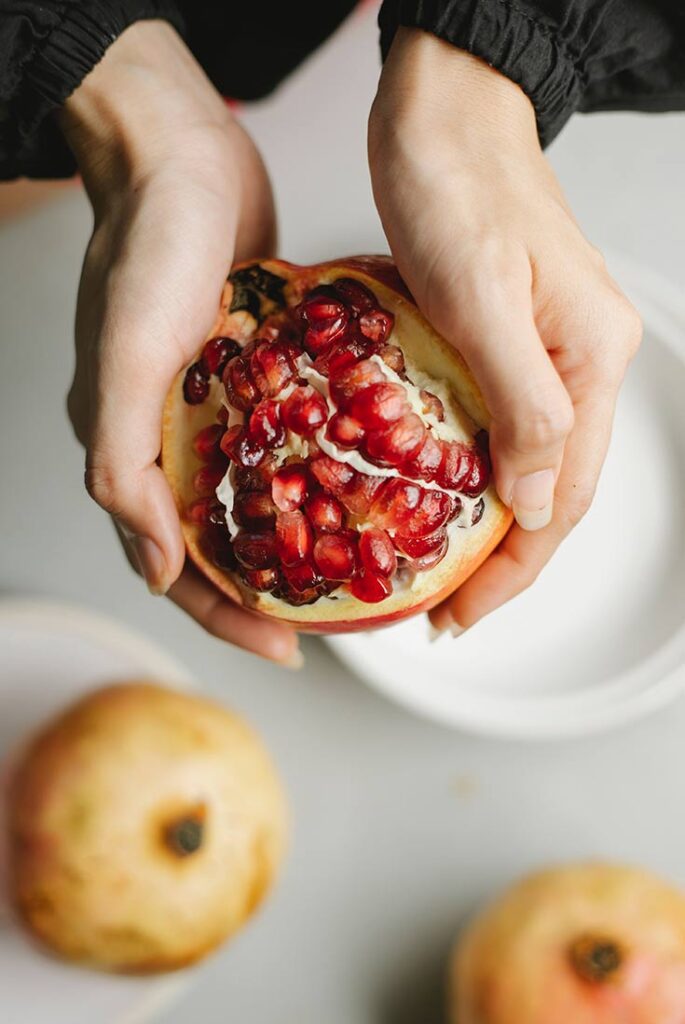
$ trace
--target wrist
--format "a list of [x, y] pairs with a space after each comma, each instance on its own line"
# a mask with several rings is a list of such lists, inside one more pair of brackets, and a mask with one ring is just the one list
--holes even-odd
[[75, 155], [86, 187], [95, 200], [105, 182], [123, 185], [143, 178], [170, 157], [189, 156], [193, 153], [191, 135], [200, 131], [209, 139], [221, 140], [232, 121], [224, 103], [171, 25], [162, 21], [141, 21], [127, 28], [109, 48], [101, 60], [66, 101], [59, 114], [60, 126]]
[[534, 109], [527, 96], [517, 84], [479, 58], [423, 30], [401, 27], [397, 32], [384, 66], [369, 122], [370, 137], [409, 134], [431, 145], [446, 128], [453, 143], [455, 133], [463, 134], [465, 143], [485, 139], [507, 139], [509, 144], [521, 141], [539, 151]]

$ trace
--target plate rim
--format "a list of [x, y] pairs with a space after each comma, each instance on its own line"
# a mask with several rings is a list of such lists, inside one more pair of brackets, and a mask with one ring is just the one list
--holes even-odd
[[[397, 693], [386, 680], [375, 677], [368, 663], [362, 668], [358, 649], [353, 646], [348, 650], [345, 645], [354, 634], [324, 637], [328, 648], [362, 681], [390, 701], [424, 719], [453, 730], [485, 738], [542, 742], [601, 734], [627, 725], [664, 707], [685, 690], [685, 661], [680, 662], [635, 693], [616, 699], [603, 706], [576, 710], [573, 715], [550, 717], [549, 706], [553, 698], [538, 698], [539, 708], [545, 700], [548, 704], [540, 718], [530, 715], [487, 718], [487, 710], [474, 713], [468, 708], [445, 713], [423, 703], [417, 691]], [[608, 268], [626, 294], [642, 311], [647, 327], [651, 321], [659, 332], [659, 341], [670, 348], [685, 367], [685, 300], [675, 283], [651, 268], [610, 249], [604, 250]], [[675, 643], [685, 630], [685, 619], [679, 629], [649, 657], [655, 657], [671, 643]], [[605, 679], [616, 682], [625, 679], [638, 670], [638, 665]]]

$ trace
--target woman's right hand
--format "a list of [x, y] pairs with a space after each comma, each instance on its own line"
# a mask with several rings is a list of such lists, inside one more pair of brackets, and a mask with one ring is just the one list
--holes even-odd
[[140, 22], [127, 29], [64, 105], [60, 124], [75, 154], [94, 210], [94, 228], [83, 266], [76, 318], [76, 369], [68, 404], [74, 430], [86, 449], [86, 486], [92, 498], [112, 516], [131, 563], [143, 574], [152, 593], [167, 594], [214, 635], [292, 668], [301, 663], [296, 634], [289, 627], [263, 619], [227, 600], [185, 562], [185, 549], [174, 499], [158, 463], [163, 403], [174, 377], [191, 360], [214, 322], [220, 291], [233, 261], [271, 253], [275, 245], [274, 207], [266, 171], [255, 148], [173, 29], [165, 22]]

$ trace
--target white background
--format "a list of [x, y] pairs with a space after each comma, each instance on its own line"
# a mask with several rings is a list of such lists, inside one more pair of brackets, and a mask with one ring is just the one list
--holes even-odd
[[[154, 636], [185, 661], [211, 692], [239, 708], [262, 730], [285, 776], [295, 818], [292, 849], [281, 886], [263, 913], [232, 946], [197, 971], [196, 984], [163, 1019], [165, 1024], [244, 1022], [248, 1024], [435, 1024], [442, 1019], [442, 971], [452, 933], [479, 901], [512, 876], [547, 861], [598, 854], [642, 862], [685, 883], [682, 783], [685, 736], [685, 701], [619, 734], [568, 743], [527, 745], [470, 738], [414, 718], [377, 697], [343, 670], [318, 641], [304, 641], [308, 667], [299, 675], [285, 673], [208, 638], [168, 602], [150, 598], [119, 555], [110, 525], [81, 491], [82, 456], [67, 427], [63, 403], [72, 367], [71, 332], [76, 283], [91, 218], [77, 190], [49, 207], [2, 229], [0, 236], [0, 582], [7, 593], [62, 596], [117, 615]], [[358, 14], [274, 98], [242, 114], [263, 150], [274, 181], [281, 217], [281, 252], [292, 261], [309, 261], [353, 251], [377, 251], [386, 248], [371, 200], [365, 161], [365, 120], [379, 70], [373, 10]], [[549, 152], [585, 233], [597, 244], [610, 246], [685, 284], [685, 117], [613, 114], [576, 117]]]

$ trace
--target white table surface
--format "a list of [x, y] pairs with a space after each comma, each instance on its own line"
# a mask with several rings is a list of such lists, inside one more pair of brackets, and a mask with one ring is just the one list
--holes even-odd
[[[150, 598], [121, 557], [108, 522], [81, 491], [82, 455], [67, 427], [63, 402], [72, 369], [72, 320], [77, 278], [91, 218], [79, 191], [0, 230], [0, 586], [5, 593], [60, 597], [108, 612], [145, 631], [186, 662], [211, 692], [243, 712], [262, 731], [285, 776], [294, 816], [293, 844], [282, 883], [265, 910], [231, 946], [196, 971], [195, 984], [163, 1018], [163, 1024], [244, 1022], [255, 1024], [435, 1024], [442, 1019], [442, 971], [455, 927], [488, 893], [517, 874], [551, 860], [598, 855], [642, 862], [685, 883], [682, 787], [685, 740], [685, 700], [620, 733], [572, 742], [530, 745], [474, 739], [414, 718], [375, 695], [344, 671], [320, 642], [305, 640], [306, 669], [294, 676], [210, 639], [168, 602]], [[358, 14], [273, 99], [243, 112], [270, 166], [280, 207], [283, 254], [295, 261], [384, 248], [365, 169], [365, 114], [374, 91], [378, 64], [373, 12]], [[549, 152], [581, 225], [594, 242], [625, 253], [685, 285], [685, 116], [618, 115], [577, 116]], [[31, 1019], [28, 992], [26, 1023], [49, 1024]]]

